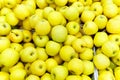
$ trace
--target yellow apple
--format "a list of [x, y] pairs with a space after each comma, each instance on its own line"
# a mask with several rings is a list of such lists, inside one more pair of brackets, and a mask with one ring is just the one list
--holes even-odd
[[68, 0], [54, 0], [55, 4], [58, 6], [65, 6], [67, 4]]
[[30, 23], [29, 18], [27, 18], [23, 20], [22, 23], [22, 28], [28, 30], [32, 30], [31, 24]]
[[64, 42], [65, 45], [72, 45], [72, 43], [76, 38], [77, 40], [77, 37], [73, 35], [67, 35], [67, 37], [65, 41]]
[[39, 77], [35, 75], [31, 74], [24, 79], [26, 80], [40, 80], [40, 77]]
[[3, 7], [0, 12], [0, 15], [4, 16], [9, 13], [13, 11], [11, 9], [7, 7]]
[[50, 73], [45, 73], [41, 78], [41, 80], [52, 80]]
[[23, 34], [23, 42], [30, 42], [32, 39], [32, 33], [28, 30], [22, 30]]
[[10, 44], [10, 48], [11, 48], [17, 51], [18, 52], [20, 52], [23, 48], [23, 46], [21, 44], [17, 43], [12, 43]]
[[67, 80], [82, 80], [81, 76], [77, 75], [68, 75], [66, 79]]
[[2, 22], [6, 22], [6, 17], [4, 16], [0, 16], [0, 24]]
[[4, 0], [4, 3], [5, 7], [12, 8], [14, 8], [17, 4], [16, 0]]
[[41, 9], [42, 9], [48, 6], [47, 2], [45, 1], [47, 0], [35, 0], [37, 6]]
[[0, 72], [0, 80], [9, 80], [9, 73], [1, 71]]

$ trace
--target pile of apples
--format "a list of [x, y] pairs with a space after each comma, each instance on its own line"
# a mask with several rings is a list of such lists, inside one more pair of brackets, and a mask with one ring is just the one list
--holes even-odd
[[[120, 0], [0, 0], [0, 80], [95, 80], [93, 79], [102, 80], [120, 80], [120, 34]], [[98, 73], [95, 73], [95, 69], [97, 69]], [[93, 76], [94, 73], [97, 76]]]

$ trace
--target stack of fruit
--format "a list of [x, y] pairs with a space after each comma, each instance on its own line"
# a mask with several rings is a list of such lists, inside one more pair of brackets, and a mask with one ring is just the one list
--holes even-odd
[[98, 73], [97, 80], [120, 80], [119, 73], [120, 75], [120, 47], [119, 49], [120, 43], [120, 0], [0, 0], [0, 80], [92, 80], [95, 69], [97, 69]]

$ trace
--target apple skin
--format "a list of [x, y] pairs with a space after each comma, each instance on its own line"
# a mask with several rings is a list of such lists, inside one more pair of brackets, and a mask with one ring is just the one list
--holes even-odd
[[0, 55], [0, 64], [1, 64], [7, 67], [11, 67], [17, 63], [19, 59], [19, 53], [13, 49], [12, 48], [8, 48], [3, 51], [2, 52]]
[[11, 43], [9, 39], [6, 37], [0, 37], [0, 52], [1, 52], [6, 49], [10, 47], [10, 43]]
[[2, 71], [0, 73], [0, 80], [9, 80], [9, 73]]

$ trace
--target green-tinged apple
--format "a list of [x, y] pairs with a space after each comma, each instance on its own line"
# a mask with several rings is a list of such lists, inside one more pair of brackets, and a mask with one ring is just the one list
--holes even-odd
[[66, 26], [67, 29], [69, 34], [72, 35], [73, 35], [77, 34], [80, 30], [80, 24], [74, 21], [71, 21], [67, 23]]
[[27, 73], [26, 73], [25, 69], [19, 68], [18, 68], [14, 69], [14, 70], [10, 72], [10, 80], [25, 80], [25, 77]]
[[17, 4], [17, 5], [13, 10], [13, 11], [15, 15], [18, 19], [23, 20], [29, 16], [30, 14], [30, 13], [26, 6], [24, 5], [26, 4]]
[[67, 46], [63, 46], [60, 50], [59, 54], [62, 60], [67, 61], [69, 61], [74, 58], [76, 53], [74, 48], [72, 46], [66, 45]]
[[72, 42], [72, 47], [78, 52], [83, 52], [86, 48], [86, 42], [83, 40], [79, 38], [78, 38]]
[[6, 49], [10, 47], [10, 40], [6, 37], [0, 37], [0, 52], [1, 52]]
[[8, 38], [13, 42], [21, 42], [23, 39], [23, 35], [22, 30], [18, 29], [12, 29], [8, 35]]
[[9, 80], [9, 73], [2, 71], [0, 73], [0, 80]]
[[22, 30], [23, 34], [23, 42], [30, 42], [32, 39], [32, 33], [28, 30]]
[[66, 27], [65, 27], [62, 25], [56, 25], [58, 26], [54, 26], [51, 31], [51, 36], [54, 41], [59, 42], [64, 42], [66, 40], [68, 33]]
[[8, 49], [3, 50], [0, 55], [0, 64], [1, 64], [7, 67], [11, 67], [17, 63], [19, 59], [19, 53], [13, 49], [11, 48], [6, 48]]
[[51, 12], [50, 12], [47, 18], [49, 22], [52, 26], [60, 25], [63, 19], [63, 15], [58, 11], [53, 11]]
[[38, 54], [35, 48], [33, 47], [29, 47], [31, 46], [24, 48], [20, 51], [20, 58], [22, 62], [31, 62], [35, 61], [38, 57]]
[[49, 22], [45, 19], [42, 19], [38, 21], [35, 26], [35, 32], [40, 35], [45, 35], [49, 34], [51, 30], [51, 26]]
[[37, 47], [36, 49], [38, 54], [38, 59], [43, 60], [44, 61], [48, 59], [48, 56], [46, 52], [45, 48], [41, 48]]
[[49, 56], [54, 56], [58, 54], [61, 47], [62, 46], [58, 43], [54, 41], [48, 41], [46, 44], [45, 48], [46, 52]]
[[24, 79], [26, 80], [40, 80], [40, 77], [32, 74], [31, 74]]
[[17, 25], [19, 21], [18, 19], [13, 12], [9, 12], [11, 13], [6, 14], [6, 19], [7, 23], [9, 23], [12, 27], [13, 25], [13, 27]]
[[67, 35], [67, 37], [65, 41], [64, 42], [65, 45], [72, 45], [72, 43], [76, 38], [77, 40], [77, 37], [73, 35]]
[[77, 58], [75, 58], [71, 59], [68, 63], [68, 72], [69, 70], [71, 74], [74, 74], [79, 75], [83, 73], [84, 69], [84, 64], [82, 60]]
[[47, 68], [46, 70], [49, 72], [51, 72], [52, 69], [58, 65], [58, 64], [56, 60], [52, 58], [49, 58], [45, 61]]
[[77, 75], [68, 75], [66, 79], [67, 80], [82, 80], [81, 76]]
[[41, 9], [42, 9], [48, 6], [47, 2], [45, 1], [47, 0], [34, 0], [36, 1], [36, 5]]
[[10, 44], [10, 48], [11, 48], [17, 51], [18, 52], [20, 52], [23, 48], [23, 46], [21, 44], [17, 43], [12, 43]]
[[82, 13], [84, 9], [84, 5], [79, 1], [74, 2], [71, 6], [73, 6], [77, 8], [79, 12], [80, 15]]
[[67, 4], [68, 0], [54, 0], [55, 4], [58, 6], [65, 6]]
[[47, 69], [46, 64], [43, 60], [38, 60], [40, 59], [36, 60], [31, 64], [30, 69], [31, 73], [38, 76], [42, 76], [46, 71], [46, 67]]
[[32, 38], [35, 45], [39, 47], [45, 47], [46, 43], [49, 41], [49, 37], [46, 35], [40, 35], [35, 32], [33, 34], [33, 38]]
[[65, 12], [68, 7], [69, 6], [63, 6], [61, 7], [57, 7], [56, 10], [59, 11], [63, 16]]
[[47, 19], [49, 14], [54, 11], [55, 11], [54, 8], [53, 8], [49, 6], [47, 8], [46, 6], [43, 10], [43, 14], [44, 18], [46, 18]]
[[65, 66], [59, 65], [55, 67], [51, 70], [51, 74], [52, 80], [65, 80], [68, 75], [68, 70]]
[[17, 4], [16, 0], [4, 0], [4, 3], [5, 7], [12, 8], [14, 8]]
[[75, 20], [79, 18], [79, 12], [77, 8], [72, 6], [69, 7], [65, 10], [64, 15], [67, 20], [71, 21]]
[[11, 9], [7, 7], [3, 7], [1, 10], [0, 15], [3, 16], [4, 16], [9, 13], [13, 11]]
[[8, 35], [9, 34], [11, 30], [11, 26], [6, 22], [0, 22], [0, 35]]
[[24, 64], [21, 62], [19, 62], [13, 66], [9, 68], [9, 72], [11, 72], [15, 70], [16, 69], [20, 68], [24, 69]]
[[41, 80], [52, 80], [50, 73], [45, 73], [41, 78]]
[[119, 46], [117, 45], [118, 44], [113, 41], [107, 41], [102, 45], [101, 49], [104, 54], [109, 57], [113, 57], [117, 55], [117, 53], [119, 50]]
[[0, 16], [0, 24], [2, 22], [6, 22], [6, 17], [4, 16]]

